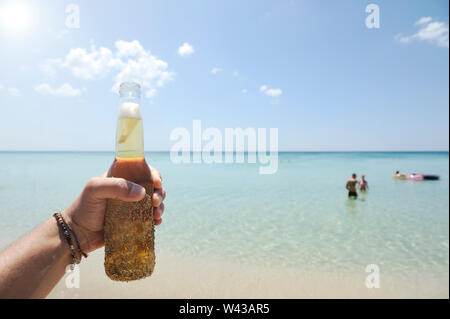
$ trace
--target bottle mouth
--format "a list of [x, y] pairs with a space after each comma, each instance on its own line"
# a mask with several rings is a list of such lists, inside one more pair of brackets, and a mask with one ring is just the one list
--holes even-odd
[[120, 84], [119, 91], [120, 96], [126, 96], [135, 95], [140, 96], [140, 92], [141, 88], [140, 84], [136, 82], [127, 81]]
[[120, 89], [140, 89], [141, 87], [139, 83], [135, 82], [128, 81], [120, 84]]

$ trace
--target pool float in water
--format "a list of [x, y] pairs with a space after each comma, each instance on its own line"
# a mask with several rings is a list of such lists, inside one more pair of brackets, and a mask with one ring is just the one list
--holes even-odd
[[439, 180], [440, 178], [440, 176], [439, 175], [427, 174], [394, 174], [393, 177], [394, 179], [403, 180], [411, 180], [415, 181], [430, 180]]
[[426, 180], [439, 180], [440, 178], [440, 176], [438, 175], [423, 175], [423, 179]]
[[428, 180], [438, 180], [440, 179], [439, 175], [433, 175], [415, 174], [408, 174], [410, 175], [406, 175], [406, 179], [409, 180], [417, 181]]
[[421, 174], [410, 174], [406, 176], [407, 181], [408, 180], [421, 181], [424, 179], [424, 176]]

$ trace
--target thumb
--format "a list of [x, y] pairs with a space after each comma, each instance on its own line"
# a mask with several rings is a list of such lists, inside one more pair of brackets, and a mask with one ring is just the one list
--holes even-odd
[[121, 178], [115, 178], [97, 177], [90, 179], [86, 186], [85, 191], [91, 196], [97, 199], [118, 199], [123, 201], [132, 202], [142, 200], [145, 196], [146, 193], [145, 188], [139, 185]]

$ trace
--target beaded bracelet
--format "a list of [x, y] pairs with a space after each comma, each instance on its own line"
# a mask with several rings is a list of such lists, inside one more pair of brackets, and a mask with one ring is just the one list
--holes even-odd
[[[81, 248], [78, 238], [75, 232], [71, 227], [70, 225], [66, 223], [66, 224], [68, 228], [72, 234], [75, 240], [77, 245], [77, 249], [80, 256], [82, 255], [83, 257], [87, 258], [88, 256]], [[81, 256], [80, 259], [81, 261]]]
[[[87, 254], [86, 254], [82, 251], [77, 237], [75, 233], [71, 227], [66, 223], [61, 213], [56, 213], [52, 216], [54, 216], [63, 233], [64, 236], [68, 244], [70, 249], [71, 249], [72, 263], [70, 266], [71, 270], [73, 270], [75, 264], [79, 264], [81, 260], [81, 256], [87, 257]], [[75, 248], [72, 242], [72, 238], [71, 234], [73, 235], [77, 244], [78, 256], [77, 255], [75, 251]]]

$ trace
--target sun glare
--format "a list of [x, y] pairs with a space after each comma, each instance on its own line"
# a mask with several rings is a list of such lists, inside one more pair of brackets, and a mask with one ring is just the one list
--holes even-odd
[[3, 29], [10, 31], [17, 32], [24, 31], [30, 25], [31, 21], [31, 11], [29, 7], [22, 3], [15, 2], [11, 2], [0, 7], [0, 23]]

